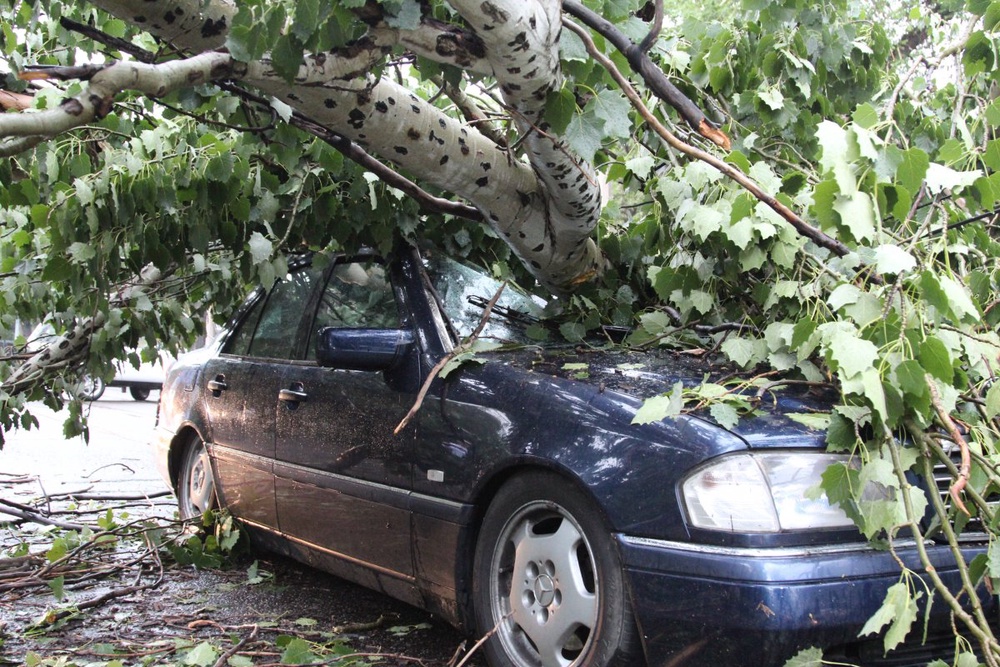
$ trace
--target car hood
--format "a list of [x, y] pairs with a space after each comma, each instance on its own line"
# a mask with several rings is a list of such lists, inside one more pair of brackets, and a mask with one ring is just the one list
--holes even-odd
[[[719, 383], [749, 376], [753, 373], [712, 356], [666, 351], [595, 350], [583, 348], [555, 348], [515, 353], [516, 363], [537, 372], [594, 385], [601, 392], [611, 391], [641, 400], [669, 392], [678, 381], [688, 388], [707, 382]], [[807, 426], [803, 417], [823, 417], [836, 405], [838, 395], [833, 386], [790, 382], [776, 376], [760, 390], [756, 388], [743, 394], [757, 406], [752, 414], [741, 417], [735, 426], [724, 427], [755, 448], [825, 447], [825, 429]], [[693, 413], [709, 421], [715, 422], [708, 409]]]

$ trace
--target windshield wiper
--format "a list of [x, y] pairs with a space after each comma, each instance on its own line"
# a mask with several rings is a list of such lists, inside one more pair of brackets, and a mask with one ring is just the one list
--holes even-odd
[[[492, 313], [496, 314], [512, 322], [526, 326], [540, 324], [542, 320], [517, 310], [496, 304], [492, 309]], [[483, 297], [478, 295], [471, 295], [467, 297], [467, 302], [481, 309], [485, 309], [489, 304], [489, 299]]]

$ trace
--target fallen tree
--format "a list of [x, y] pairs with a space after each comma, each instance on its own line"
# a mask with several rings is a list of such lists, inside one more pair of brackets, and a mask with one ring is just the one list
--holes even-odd
[[[602, 324], [635, 325], [632, 345], [712, 347], [748, 371], [764, 365], [796, 382], [835, 382], [842, 404], [806, 421], [827, 431], [831, 447], [856, 452], [861, 467], [831, 471], [824, 491], [851, 512], [871, 540], [941, 536], [956, 545], [969, 525], [992, 534], [1000, 392], [994, 380], [1000, 349], [995, 226], [1000, 190], [1000, 106], [995, 99], [998, 6], [989, 2], [912, 14], [876, 5], [747, 4], [706, 15], [688, 6], [680, 22], [659, 2], [440, 2], [248, 3], [99, 1], [97, 11], [53, 2], [17, 7], [6, 35], [12, 108], [35, 107], [0, 116], [5, 234], [2, 249], [7, 319], [53, 316], [67, 332], [94, 322], [71, 358], [55, 351], [5, 375], [4, 425], [29, 421], [23, 401], [45, 395], [55, 402], [84, 362], [94, 371], [115, 352], [111, 341], [173, 340], [199, 332], [193, 313], [234, 302], [247, 282], [268, 283], [285, 270], [285, 253], [304, 247], [326, 253], [363, 244], [389, 248], [399, 236], [445, 247], [560, 297], [563, 335], [574, 341]], [[957, 597], [927, 575], [994, 665], [1000, 650], [982, 610], [959, 605], [1000, 575], [989, 557], [964, 567], [965, 592]], [[947, 505], [912, 489], [907, 471], [923, 472], [935, 461], [952, 473]], [[886, 608], [888, 649], [913, 622], [912, 607]], [[712, 414], [724, 424], [741, 416], [744, 404], [727, 391], [712, 400]], [[22, 49], [14, 37], [29, 25], [41, 26], [40, 36]], [[941, 519], [934, 528], [922, 521], [929, 502]], [[890, 491], [875, 500], [863, 490], [872, 483]], [[921, 592], [905, 577], [907, 601]]]

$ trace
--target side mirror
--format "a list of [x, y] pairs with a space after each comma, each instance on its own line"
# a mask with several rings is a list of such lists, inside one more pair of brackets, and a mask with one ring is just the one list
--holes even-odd
[[368, 371], [385, 371], [401, 360], [413, 345], [414, 341], [412, 331], [405, 329], [342, 328], [327, 327], [320, 330], [316, 345], [316, 359], [321, 366]]

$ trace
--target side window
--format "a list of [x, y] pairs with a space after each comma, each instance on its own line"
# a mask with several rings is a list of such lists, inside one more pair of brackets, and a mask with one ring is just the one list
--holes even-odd
[[311, 295], [321, 275], [321, 271], [311, 268], [293, 272], [282, 281], [277, 282], [265, 299], [260, 301], [234, 334], [225, 351], [231, 354], [274, 359], [291, 359], [298, 336], [303, 316], [307, 311]]
[[315, 360], [315, 342], [317, 332], [325, 327], [391, 329], [399, 328], [401, 322], [391, 283], [384, 267], [379, 262], [340, 262], [333, 269], [319, 302], [307, 349], [307, 357]]

